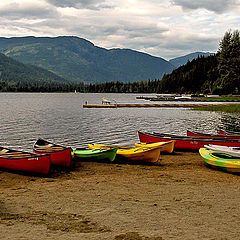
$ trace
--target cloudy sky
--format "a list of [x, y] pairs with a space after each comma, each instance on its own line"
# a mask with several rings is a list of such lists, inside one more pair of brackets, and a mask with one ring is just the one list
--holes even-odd
[[33, 0], [0, 0], [0, 37], [7, 37], [30, 36], [51, 36], [51, 37], [63, 35], [77, 36], [88, 40], [98, 46], [106, 48], [129, 48], [151, 54], [152, 55], [169, 59], [187, 54], [196, 51], [205, 51], [216, 52], [220, 41], [226, 31], [240, 29], [240, 0]]

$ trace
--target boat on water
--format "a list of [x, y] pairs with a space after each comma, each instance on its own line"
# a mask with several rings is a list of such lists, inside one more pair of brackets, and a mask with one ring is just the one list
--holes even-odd
[[229, 131], [225, 130], [219, 130], [219, 134], [224, 135], [235, 135], [236, 137], [236, 135], [240, 136], [240, 132]]
[[119, 157], [129, 161], [139, 161], [155, 163], [159, 161], [160, 157], [160, 148], [139, 147], [134, 148], [130, 147], [114, 146], [110, 145], [98, 144], [88, 144], [88, 147], [91, 149], [102, 149], [117, 148], [117, 157]]
[[72, 155], [73, 155], [75, 161], [81, 160], [85, 160], [98, 161], [104, 160], [112, 162], [114, 161], [116, 156], [117, 150], [117, 148], [103, 149], [91, 149], [75, 148], [77, 149], [73, 149]]
[[219, 145], [208, 144], [210, 145], [204, 145], [205, 148], [219, 153], [228, 154], [228, 155], [240, 158], [240, 147], [231, 147]]
[[230, 172], [240, 173], [240, 158], [238, 158], [225, 154], [217, 152], [205, 148], [201, 148], [200, 147], [199, 152], [203, 159], [206, 165], [211, 167], [219, 169]]
[[231, 147], [240, 147], [240, 140], [236, 140], [221, 138], [209, 138], [181, 136], [180, 136], [169, 134], [155, 133], [157, 132], [151, 133], [138, 131], [139, 138], [141, 142], [151, 143], [156, 142], [169, 141], [174, 140], [176, 141], [175, 145], [175, 149], [182, 150], [198, 151], [199, 149], [204, 147], [204, 145], [214, 144], [215, 145], [223, 145]]
[[62, 146], [54, 143], [49, 142], [43, 139], [38, 139], [36, 143], [35, 143], [33, 147], [33, 151], [38, 154], [50, 154], [50, 159], [52, 164], [61, 166], [66, 167], [71, 167], [72, 161], [72, 153], [71, 155], [72, 149], [69, 147]]
[[164, 142], [148, 143], [141, 142], [139, 143], [135, 143], [135, 147], [141, 147], [158, 148], [159, 146], [161, 153], [172, 153], [174, 150], [175, 142], [177, 141], [173, 140], [172, 141]]
[[32, 153], [22, 151], [14, 150], [2, 147], [0, 147], [0, 168], [24, 172], [42, 174], [48, 174], [50, 170], [51, 163], [50, 160], [50, 155], [48, 154], [40, 155]]
[[233, 139], [240, 140], [240, 135], [236, 135], [216, 134], [217, 135], [212, 134], [204, 133], [193, 131], [187, 130], [187, 136], [194, 137], [212, 138], [220, 138]]

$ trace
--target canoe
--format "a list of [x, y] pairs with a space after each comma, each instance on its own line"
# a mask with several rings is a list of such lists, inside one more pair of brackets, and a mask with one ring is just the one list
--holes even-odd
[[218, 153], [211, 150], [209, 150], [205, 148], [201, 148], [200, 147], [199, 152], [203, 159], [206, 165], [207, 165], [214, 168], [218, 168], [225, 171], [239, 173], [240, 171], [240, 158], [233, 157], [226, 154]]
[[193, 137], [197, 137], [212, 138], [220, 138], [233, 139], [240, 140], [240, 135], [234, 135], [218, 134], [214, 135], [214, 134], [203, 133], [187, 130], [187, 136]]
[[99, 144], [88, 144], [88, 147], [91, 149], [107, 149], [115, 147], [118, 148], [117, 151], [117, 157], [119, 157], [125, 159], [129, 161], [138, 161], [149, 162], [154, 163], [159, 161], [160, 155], [160, 148], [156, 148], [140, 147], [135, 148], [129, 147], [115, 146]]
[[240, 136], [240, 132], [229, 131], [223, 130], [219, 130], [219, 134], [224, 135], [229, 135]]
[[77, 158], [77, 159], [78, 160], [74, 159], [75, 161], [80, 160], [90, 160], [94, 161], [105, 160], [113, 162], [115, 159], [117, 151], [117, 148], [103, 149], [87, 149], [77, 148], [72, 150], [74, 151], [72, 152], [73, 156]]
[[202, 138], [183, 136], [179, 136], [168, 134], [163, 134], [154, 132], [154, 133], [141, 132], [139, 131], [138, 133], [140, 141], [143, 142], [149, 143], [167, 141], [175, 140], [176, 141], [175, 145], [175, 149], [182, 150], [186, 150], [194, 151], [199, 150], [199, 149], [204, 147], [204, 145], [214, 144], [215, 145], [223, 145], [233, 147], [240, 147], [240, 140], [230, 140], [222, 138]]
[[0, 147], [0, 168], [24, 172], [42, 174], [48, 174], [49, 172], [51, 163], [50, 162], [50, 156], [49, 154], [39, 155], [32, 153], [15, 150], [10, 149], [6, 148]]
[[153, 148], [160, 147], [160, 152], [171, 153], [174, 151], [174, 146], [176, 141], [174, 140], [166, 142], [147, 143], [141, 142], [139, 143], [135, 143], [135, 147], [146, 147]]
[[213, 151], [225, 154], [229, 154], [228, 155], [240, 158], [240, 147], [231, 147], [219, 145], [214, 145], [210, 144], [208, 145], [204, 145], [205, 148]]
[[50, 154], [50, 159], [52, 164], [61, 166], [66, 167], [71, 167], [72, 161], [72, 156], [71, 154], [72, 150], [70, 147], [66, 147], [52, 143], [42, 139], [38, 139], [36, 143], [35, 143], [33, 147], [33, 151], [38, 154]]

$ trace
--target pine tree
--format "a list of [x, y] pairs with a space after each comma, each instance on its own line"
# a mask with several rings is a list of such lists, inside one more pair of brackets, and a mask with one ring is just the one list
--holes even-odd
[[232, 33], [231, 31], [226, 32], [221, 42], [220, 41], [220, 46], [218, 52], [218, 62], [219, 60], [218, 68], [220, 76], [218, 80], [216, 82], [215, 87], [219, 92], [220, 93], [239, 93], [240, 89], [240, 35], [238, 30], [237, 30]]

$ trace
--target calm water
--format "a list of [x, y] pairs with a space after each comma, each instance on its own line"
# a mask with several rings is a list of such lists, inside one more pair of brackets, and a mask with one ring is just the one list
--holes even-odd
[[216, 133], [219, 128], [226, 129], [234, 129], [239, 130], [240, 126], [240, 114], [226, 114], [210, 112], [192, 111], [188, 109], [176, 108], [129, 108], [107, 109], [88, 109], [82, 107], [83, 103], [101, 103], [101, 99], [104, 97], [115, 100], [119, 103], [148, 103], [146, 100], [136, 100], [136, 94], [100, 94], [46, 93], [0, 93], [0, 101], [1, 105], [0, 118], [0, 145], [16, 149], [31, 150], [34, 143], [39, 137], [47, 139], [51, 141], [73, 147], [84, 146], [91, 142], [99, 143], [118, 144], [126, 146], [131, 146], [138, 141], [137, 130], [156, 131], [167, 133], [186, 134], [186, 129]]

